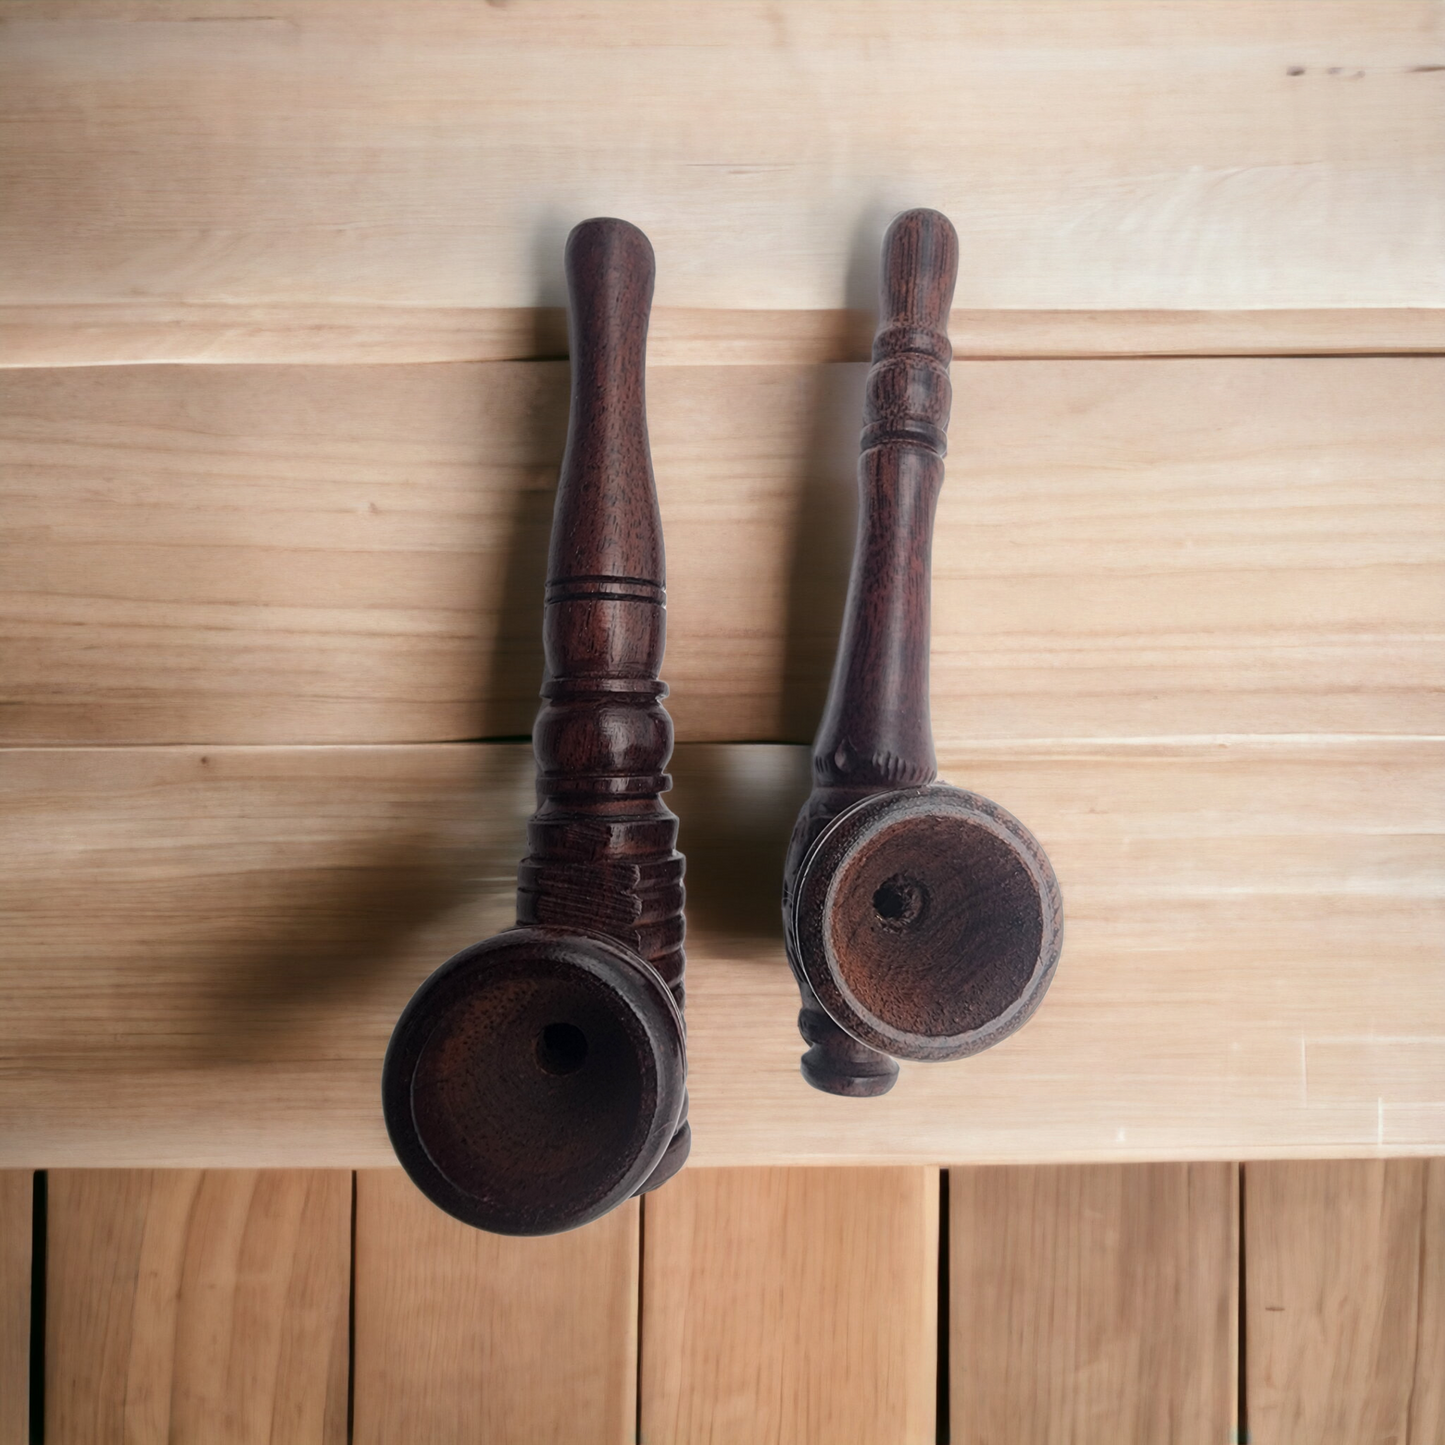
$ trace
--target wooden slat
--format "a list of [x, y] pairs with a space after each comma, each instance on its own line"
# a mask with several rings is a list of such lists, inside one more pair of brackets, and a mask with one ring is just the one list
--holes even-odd
[[354, 1392], [355, 1445], [383, 1445], [410, 1440], [446, 1445], [629, 1445], [635, 1439], [639, 1236], [638, 1204], [630, 1203], [584, 1229], [540, 1239], [500, 1237], [465, 1227], [429, 1204], [398, 1169], [361, 1172], [357, 1178]]
[[1420, 1308], [1416, 1352], [1416, 1367], [1410, 1405], [1408, 1440], [1415, 1442], [1445, 1440], [1445, 1371], [1430, 1364], [1445, 1359], [1445, 1159], [1425, 1160], [1425, 1194], [1421, 1233]]
[[1219, 1163], [950, 1170], [951, 1439], [962, 1445], [1211, 1445], [1232, 1439], [1236, 1423], [1238, 1251], [1237, 1166]]
[[938, 1178], [936, 1169], [690, 1169], [645, 1202], [640, 1438], [654, 1445], [928, 1445], [935, 1439]]
[[[0, 305], [0, 369], [159, 364], [389, 364], [556, 359], [568, 353], [564, 307], [398, 307], [370, 304], [279, 306], [121, 301], [98, 308], [84, 304]], [[956, 359], [1425, 354], [1445, 351], [1445, 307], [1332, 307], [1314, 309], [1202, 310], [1126, 310], [954, 309], [948, 325]], [[663, 306], [652, 310], [648, 347], [649, 365], [806, 365], [869, 360], [876, 313], [865, 307], [801, 310], [732, 310]]]
[[[1010, 1162], [1445, 1153], [1445, 968], [1445, 743], [1402, 739], [1278, 739], [1120, 745], [1032, 745], [942, 752], [942, 775], [996, 799], [1037, 831], [1057, 869], [1066, 905], [1064, 956], [1037, 1017], [1007, 1042], [957, 1066], [905, 1065], [899, 1085], [864, 1111], [808, 1089], [797, 1076], [796, 993], [783, 958], [776, 898], [785, 844], [809, 775], [805, 748], [687, 746], [678, 750], [672, 798], [689, 862], [689, 1047], [695, 1156], [700, 1164]], [[0, 1166], [122, 1165], [343, 1166], [391, 1163], [378, 1103], [381, 1054], [412, 989], [451, 952], [508, 924], [533, 796], [531, 750], [524, 745], [401, 748], [0, 750], [0, 998]]]
[[60, 1171], [50, 1174], [46, 1322], [46, 1439], [92, 1445], [206, 1444], [340, 1445], [346, 1439], [351, 1176], [342, 1172]]
[[30, 1363], [33, 1175], [28, 1170], [0, 1170], [0, 1445], [28, 1445], [29, 1439], [29, 1375]]
[[[0, 737], [12, 742], [366, 742], [518, 735], [530, 730], [541, 671], [539, 602], [553, 487], [565, 426], [565, 364], [464, 366], [103, 368], [10, 374], [0, 401]], [[966, 363], [955, 365], [956, 418], [934, 549], [933, 722], [942, 745], [987, 739], [1336, 732], [1436, 734], [1445, 667], [1445, 511], [1437, 478], [1445, 444], [1445, 358]], [[682, 740], [811, 739], [831, 667], [850, 553], [862, 367], [658, 368], [649, 383], [653, 447], [670, 562], [669, 706]]]
[[[1445, 51], [1429, 0], [1124, 3], [876, 3], [740, 0], [682, 15], [647, 3], [483, 7], [465, 3], [201, 0], [177, 10], [140, 0], [18, 0], [7, 7], [0, 76], [8, 107], [0, 144], [8, 200], [0, 253], [11, 356], [21, 361], [296, 357], [348, 340], [367, 358], [417, 356], [418, 340], [439, 332], [436, 355], [453, 355], [459, 328], [507, 348], [530, 323], [517, 310], [559, 303], [561, 238], [583, 215], [621, 213], [645, 228], [657, 244], [661, 309], [807, 311], [871, 305], [880, 228], [895, 209], [927, 202], [955, 217], [967, 260], [957, 298], [964, 311], [1332, 310], [1327, 326], [1349, 331], [1350, 311], [1442, 306], [1439, 74]], [[933, 96], [925, 125], [900, 95]]]
[[1423, 1288], [1428, 1285], [1434, 1344], [1438, 1345], [1441, 1298], [1440, 1236], [1427, 1234], [1427, 1223], [1439, 1224], [1439, 1204], [1426, 1211], [1427, 1169], [1438, 1189], [1440, 1169], [1421, 1160], [1253, 1163], [1245, 1169], [1246, 1390], [1250, 1438], [1262, 1445], [1354, 1445], [1364, 1442], [1439, 1440], [1441, 1354], [1422, 1352]]

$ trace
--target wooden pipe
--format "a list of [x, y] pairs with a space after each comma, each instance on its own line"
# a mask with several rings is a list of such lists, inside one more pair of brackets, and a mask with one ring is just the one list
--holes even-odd
[[799, 1028], [809, 1047], [802, 1060], [803, 1077], [822, 1091], [861, 1096], [883, 1094], [897, 1078], [896, 1058], [943, 1060], [965, 1057], [997, 1042], [1021, 1026], [1037, 1007], [1054, 973], [1062, 942], [1061, 899], [1053, 870], [1036, 840], [1008, 813], [979, 795], [937, 782], [928, 693], [931, 540], [951, 402], [947, 322], [957, 269], [957, 236], [946, 217], [928, 209], [897, 216], [885, 237], [880, 318], [868, 374], [859, 470], [860, 510], [853, 568], [830, 692], [813, 752], [814, 789], [797, 820], [785, 867], [784, 922], [787, 953], [802, 994]]
[[396, 1153], [416, 1184], [441, 1208], [470, 1224], [503, 1234], [546, 1234], [581, 1225], [675, 1174], [688, 1154], [683, 1020], [684, 859], [676, 849], [678, 820], [662, 802], [673, 735], [659, 676], [665, 629], [664, 553], [645, 419], [645, 345], [654, 274], [653, 250], [641, 230], [616, 219], [594, 219], [575, 227], [566, 245], [572, 389], [569, 428], [554, 514], [544, 608], [545, 679], [534, 734], [538, 802], [518, 880], [517, 927], [457, 953], [421, 986], [396, 1025], [383, 1067], [383, 1110]]

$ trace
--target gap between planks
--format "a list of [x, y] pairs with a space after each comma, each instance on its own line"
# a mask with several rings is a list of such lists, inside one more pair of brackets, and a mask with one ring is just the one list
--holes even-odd
[[[569, 352], [564, 308], [439, 308], [112, 303], [108, 304], [0, 305], [0, 369], [166, 364], [301, 364], [320, 365], [563, 360]], [[1006, 360], [1419, 355], [1445, 352], [1445, 308], [1340, 308], [1292, 310], [977, 310], [952, 312], [948, 326], [955, 360]], [[868, 309], [801, 311], [660, 308], [653, 310], [648, 339], [648, 366], [791, 365], [869, 361], [877, 319]]]

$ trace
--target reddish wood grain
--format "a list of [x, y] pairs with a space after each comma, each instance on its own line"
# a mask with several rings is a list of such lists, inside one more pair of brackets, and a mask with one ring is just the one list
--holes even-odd
[[915, 209], [896, 218], [885, 237], [879, 325], [866, 386], [860, 464], [857, 542], [832, 683], [813, 751], [814, 790], [799, 815], [785, 865], [784, 912], [787, 953], [802, 994], [803, 1075], [815, 1088], [840, 1095], [877, 1096], [890, 1090], [899, 1072], [894, 1057], [944, 1061], [973, 1054], [1016, 1031], [1036, 1009], [1053, 976], [1061, 945], [1062, 907], [1054, 872], [1037, 841], [1003, 809], [976, 794], [934, 783], [937, 773], [929, 709], [931, 550], [951, 402], [947, 321], [958, 265], [958, 238], [946, 216]]
[[683, 857], [676, 849], [678, 820], [662, 801], [673, 737], [660, 675], [665, 636], [665, 570], [661, 526], [649, 452], [644, 395], [645, 342], [655, 267], [651, 245], [641, 231], [623, 221], [599, 218], [574, 228], [567, 245], [572, 367], [571, 409], [550, 545], [543, 628], [546, 664], [542, 706], [533, 730], [538, 799], [518, 880], [516, 927], [463, 950], [434, 973], [406, 1006], [393, 1034], [382, 1076], [387, 1129], [404, 1168], [434, 1202], [466, 1223], [508, 1234], [547, 1234], [594, 1220], [640, 1189], [654, 1188], [679, 1170], [689, 1151], [683, 1035]]

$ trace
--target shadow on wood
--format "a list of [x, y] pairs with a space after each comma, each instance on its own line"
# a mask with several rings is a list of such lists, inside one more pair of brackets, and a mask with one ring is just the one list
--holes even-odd
[[[781, 968], [782, 926], [780, 907], [780, 881], [793, 821], [810, 788], [808, 749], [791, 745], [756, 745], [745, 749], [715, 745], [684, 745], [677, 750], [672, 767], [674, 787], [668, 803], [681, 820], [680, 846], [688, 859], [687, 904], [690, 932], [708, 935], [710, 949], [725, 946], [729, 938], [775, 942], [778, 948], [777, 966]], [[747, 948], [744, 956], [756, 957], [756, 949]]]
[[782, 738], [789, 742], [811, 743], [827, 696], [848, 584], [857, 512], [856, 455], [857, 418], [861, 413], [866, 366], [848, 364], [817, 368], [812, 378], [811, 430], [792, 520], [780, 713]]
[[[235, 938], [218, 948], [203, 976], [208, 1026], [195, 1036], [193, 1057], [171, 1060], [189, 1066], [203, 1059], [230, 1062], [291, 1056], [301, 1035], [315, 1036], [317, 1015], [331, 1014], [340, 1029], [350, 1004], [373, 993], [416, 948], [418, 938], [463, 904], [475, 907], [478, 893], [494, 893], [497, 911], [506, 909], [513, 891], [514, 855], [503, 857], [495, 834], [488, 830], [484, 840], [458, 819], [459, 826], [422, 830], [412, 822], [396, 832], [359, 840], [317, 869], [276, 880], [275, 906], [267, 918], [265, 940]], [[457, 800], [459, 807], [486, 807], [479, 791]], [[238, 886], [249, 890], [255, 880], [242, 879]]]
[[[521, 749], [474, 749], [458, 755], [466, 778], [417, 777], [386, 800], [373, 831], [335, 839], [329, 848], [278, 849], [267, 867], [237, 871], [221, 881], [206, 873], [194, 880], [198, 897], [185, 913], [211, 920], [195, 970], [199, 1023], [190, 1048], [163, 1055], [170, 1064], [187, 1067], [209, 1060], [224, 1063], [291, 1057], [316, 1036], [318, 1017], [330, 1015], [337, 1030], [358, 1002], [389, 991], [397, 969], [416, 957], [419, 941], [457, 912], [510, 922], [517, 844], [529, 799], [530, 757]], [[327, 810], [325, 779], [301, 783], [319, 815]], [[254, 901], [258, 893], [269, 901], [260, 919]], [[333, 780], [337, 792], [348, 786], [345, 776]], [[212, 807], [224, 803], [219, 790]], [[233, 932], [227, 920], [242, 921]]]
[[[810, 416], [811, 429], [804, 460], [805, 470], [793, 515], [781, 705], [782, 737], [791, 742], [812, 743], [827, 697], [847, 591], [857, 515], [857, 426], [863, 407], [867, 365], [847, 364], [818, 368]], [[877, 260], [893, 210], [874, 204], [858, 222], [852, 239], [846, 281], [847, 312], [840, 313], [840, 332], [853, 329], [866, 335], [865, 352], [871, 343], [878, 289]]]

